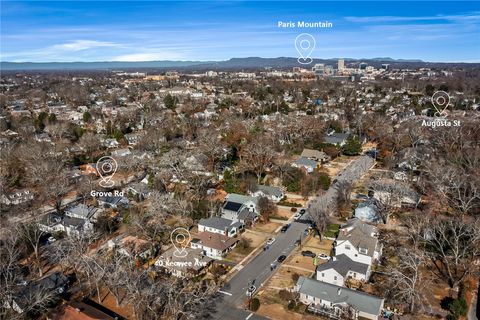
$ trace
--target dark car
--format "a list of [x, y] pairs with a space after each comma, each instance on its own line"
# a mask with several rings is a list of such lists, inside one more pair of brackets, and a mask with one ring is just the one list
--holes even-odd
[[283, 226], [280, 231], [283, 233], [285, 233], [288, 229], [290, 226], [290, 224], [287, 224]]
[[302, 256], [304, 256], [314, 258], [316, 257], [316, 254], [311, 251], [307, 250], [308, 251], [303, 251], [301, 252]]
[[304, 208], [300, 210], [299, 213], [302, 215], [306, 212], [306, 208], [305, 210]]
[[280, 263], [282, 263], [284, 260], [285, 262], [286, 256], [284, 255], [282, 255], [278, 257], [277, 261]]

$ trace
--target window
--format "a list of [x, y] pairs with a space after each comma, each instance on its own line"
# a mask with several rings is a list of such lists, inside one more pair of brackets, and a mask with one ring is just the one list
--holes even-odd
[[324, 277], [325, 276], [324, 273], [321, 273], [321, 276]]
[[351, 248], [350, 245], [345, 245], [345, 249], [348, 250], [352, 249]]
[[337, 276], [334, 276], [334, 280], [337, 280]]
[[363, 254], [367, 254], [368, 250], [364, 248], [359, 248], [359, 252]]

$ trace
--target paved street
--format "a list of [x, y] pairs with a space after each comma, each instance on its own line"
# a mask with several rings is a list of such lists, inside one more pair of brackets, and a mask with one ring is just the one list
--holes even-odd
[[[276, 261], [280, 255], [284, 255], [288, 256], [295, 247], [295, 242], [302, 234], [302, 240], [305, 236], [304, 231], [308, 228], [308, 224], [293, 221], [290, 227], [285, 233], [280, 233], [276, 236], [276, 240], [267, 251], [262, 251], [251, 261], [236, 274], [221, 291], [224, 292], [223, 305], [233, 306], [238, 308], [242, 308], [242, 304], [246, 299], [246, 291], [249, 283], [253, 281], [258, 291], [266, 281], [276, 270], [270, 271], [270, 264]], [[231, 319], [231, 309], [222, 307], [216, 317], [220, 319]]]
[[[253, 280], [258, 292], [263, 285], [278, 269], [270, 272], [270, 264], [275, 261], [281, 255], [289, 255], [295, 247], [295, 242], [300, 236], [304, 237], [304, 231], [308, 228], [308, 224], [300, 221], [298, 222], [292, 222], [290, 227], [286, 233], [280, 233], [276, 235], [276, 240], [267, 251], [261, 251], [256, 257], [240, 270], [237, 273], [221, 290], [222, 300], [218, 302], [217, 312], [213, 315], [215, 319], [248, 319], [252, 320], [264, 318], [243, 309], [243, 303], [246, 299], [246, 291], [249, 283]], [[354, 182], [373, 166], [374, 160], [367, 156], [361, 156], [353, 161], [336, 177], [337, 181], [345, 180], [350, 182]], [[336, 196], [335, 184], [332, 184], [328, 191], [316, 200], [329, 203], [334, 203]]]
[[316, 204], [326, 205], [327, 207], [336, 206], [337, 190], [336, 188], [338, 184], [344, 181], [352, 183], [359, 179], [366, 172], [372, 167], [374, 163], [374, 159], [365, 155], [363, 155], [349, 163], [347, 167], [338, 173], [334, 180], [338, 180], [332, 184], [332, 186], [322, 195], [315, 200], [312, 200], [309, 205], [310, 206]]

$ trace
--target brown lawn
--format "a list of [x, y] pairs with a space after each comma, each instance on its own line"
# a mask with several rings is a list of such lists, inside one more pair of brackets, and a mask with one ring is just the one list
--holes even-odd
[[329, 255], [331, 254], [333, 242], [332, 240], [324, 239], [321, 242], [318, 237], [314, 237], [310, 236], [307, 240], [301, 247], [301, 251], [309, 250], [317, 254], [322, 253]]
[[269, 234], [273, 234], [278, 227], [282, 225], [281, 223], [269, 221], [270, 222], [264, 223], [258, 223], [250, 230], [255, 231]]

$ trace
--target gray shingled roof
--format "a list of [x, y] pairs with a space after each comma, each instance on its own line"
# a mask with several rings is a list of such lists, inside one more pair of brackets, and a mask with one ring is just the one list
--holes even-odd
[[363, 274], [366, 274], [369, 266], [365, 264], [351, 260], [349, 257], [344, 254], [340, 254], [330, 260], [326, 263], [317, 266], [317, 272], [332, 269], [336, 271], [344, 277], [345, 277], [349, 271], [355, 272]]
[[300, 166], [308, 166], [314, 168], [318, 165], [317, 164], [314, 160], [312, 160], [302, 157], [301, 157], [295, 161], [295, 165], [296, 164]]
[[337, 244], [348, 240], [351, 244], [357, 248], [363, 248], [368, 250], [367, 255], [373, 258], [373, 254], [377, 247], [378, 243], [378, 239], [371, 235], [376, 233], [377, 229], [373, 226], [364, 222], [357, 218], [354, 218], [347, 221], [341, 228], [338, 235], [336, 240]]
[[233, 222], [231, 220], [219, 217], [210, 217], [212, 218], [204, 219], [200, 219], [199, 223], [198, 224], [200, 225], [221, 230], [227, 230]]
[[299, 292], [311, 296], [322, 299], [322, 300], [332, 302], [333, 304], [340, 303], [346, 303], [359, 311], [365, 312], [370, 314], [379, 315], [383, 306], [383, 299], [369, 294], [343, 287], [338, 286], [310, 278], [300, 277], [297, 282], [297, 286], [299, 287]]
[[334, 134], [324, 136], [324, 141], [327, 143], [336, 144], [340, 144], [345, 141], [348, 137], [348, 134], [344, 133], [332, 133]]
[[279, 187], [268, 186], [264, 185], [257, 185], [257, 189], [261, 191], [266, 195], [282, 196], [283, 192]]
[[251, 201], [255, 204], [259, 203], [258, 202], [258, 199], [254, 197], [239, 194], [231, 193], [227, 195], [226, 201], [231, 202], [233, 202], [243, 204], [247, 202]]

